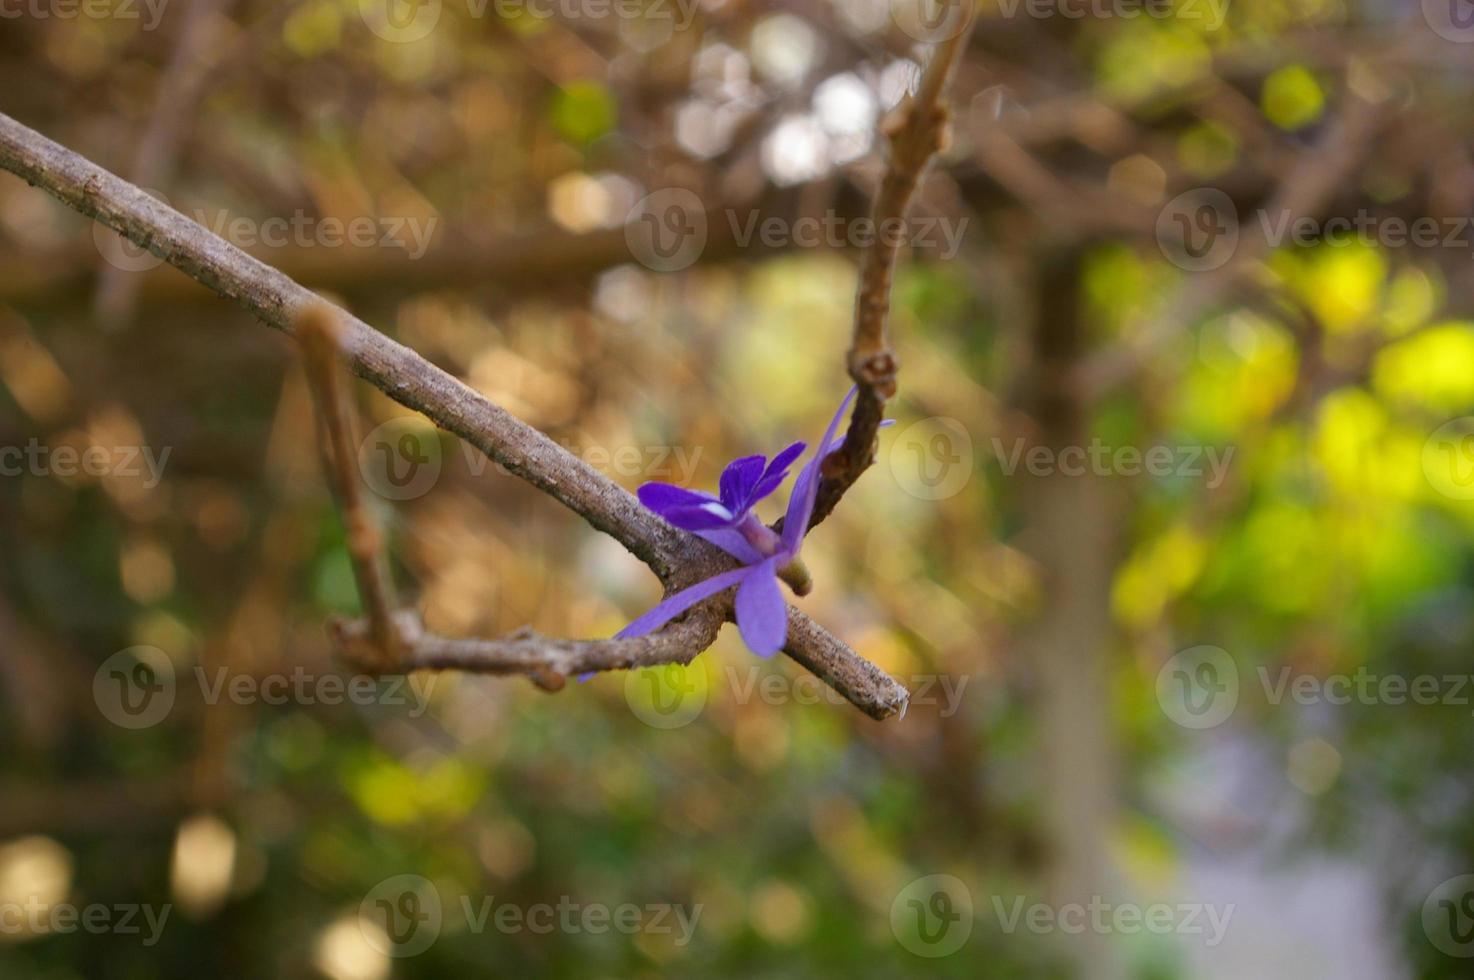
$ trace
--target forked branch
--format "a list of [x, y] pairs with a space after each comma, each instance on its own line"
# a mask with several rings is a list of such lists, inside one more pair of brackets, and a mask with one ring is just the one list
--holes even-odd
[[[353, 474], [351, 420], [333, 374], [339, 351], [348, 367], [401, 404], [423, 414], [615, 538], [655, 572], [669, 593], [731, 566], [732, 560], [704, 541], [678, 531], [639, 505], [631, 494], [473, 389], [346, 312], [330, 306], [278, 270], [255, 259], [122, 179], [0, 113], [0, 166], [129, 239], [227, 299], [234, 300], [268, 325], [291, 334], [299, 322], [308, 325], [303, 338], [329, 444], [332, 479], [349, 528], [350, 546], [368, 621], [336, 624], [333, 633], [343, 652], [367, 671], [437, 669], [527, 675], [546, 689], [558, 689], [569, 674], [687, 662], [713, 643], [722, 623], [733, 618], [731, 595], [717, 595], [653, 636], [623, 640], [567, 640], [542, 637], [525, 630], [497, 640], [443, 638], [424, 631], [414, 614], [393, 611], [392, 591], [382, 569], [377, 532], [369, 521]], [[878, 240], [862, 266], [849, 368], [861, 390], [842, 448], [827, 459], [812, 524], [820, 522], [871, 461], [885, 401], [894, 393], [896, 362], [885, 333], [897, 247]], [[928, 162], [946, 143], [947, 112], [940, 97], [968, 37], [965, 32], [938, 46], [915, 94], [887, 123], [892, 153], [874, 209], [877, 223], [902, 219]], [[786, 653], [872, 717], [882, 719], [904, 709], [909, 695], [906, 689], [802, 613], [790, 607]]]

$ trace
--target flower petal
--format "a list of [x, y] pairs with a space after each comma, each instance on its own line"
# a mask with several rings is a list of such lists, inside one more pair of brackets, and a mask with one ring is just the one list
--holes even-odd
[[763, 473], [766, 460], [763, 455], [753, 455], [736, 459], [726, 467], [720, 476], [720, 493], [722, 503], [735, 514], [739, 514], [746, 509], [746, 502], [753, 487]]
[[776, 576], [776, 559], [770, 558], [750, 568], [750, 573], [738, 588], [735, 604], [736, 619], [743, 639], [754, 654], [769, 658], [783, 647], [787, 633], [787, 609]]
[[818, 488], [822, 463], [828, 454], [822, 450], [834, 442], [836, 431], [857, 389], [853, 386], [843, 400], [818, 446], [815, 455], [799, 474], [791, 495], [783, 529], [781, 554], [796, 555], [807, 529], [813, 510]]
[[662, 482], [647, 482], [638, 488], [637, 495], [641, 503], [648, 509], [663, 516], [666, 511], [676, 507], [696, 507], [710, 502], [714, 502], [717, 498], [709, 494]]
[[743, 580], [752, 571], [751, 567], [746, 566], [716, 575], [669, 597], [622, 629], [615, 638], [620, 639], [644, 636], [657, 630], [676, 617], [706, 599]]
[[752, 490], [746, 503], [749, 508], [775, 491], [787, 477], [789, 468], [807, 446], [804, 442], [796, 442], [779, 453], [769, 462], [766, 469]]
[[733, 522], [733, 514], [721, 503], [712, 501], [703, 503], [699, 506], [679, 506], [668, 509], [661, 514], [666, 521], [679, 528], [690, 531], [699, 531], [730, 526]]
[[758, 552], [740, 531], [730, 527], [694, 531], [694, 533], [720, 548], [746, 565], [750, 565], [762, 561], [764, 556]]

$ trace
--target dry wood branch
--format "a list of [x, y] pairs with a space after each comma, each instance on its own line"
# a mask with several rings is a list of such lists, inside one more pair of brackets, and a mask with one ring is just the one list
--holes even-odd
[[[478, 392], [346, 312], [341, 312], [342, 342], [350, 368], [404, 406], [419, 411], [618, 540], [667, 580], [690, 540], [641, 507], [630, 494], [540, 432], [517, 419]], [[268, 325], [289, 333], [298, 310], [321, 299], [277, 270], [257, 260], [136, 187], [0, 113], [0, 166], [47, 190], [68, 206], [106, 225], [227, 299], [234, 300]]]
[[[450, 670], [497, 675], [524, 674], [545, 690], [561, 690], [567, 677], [596, 672], [629, 669], [675, 663], [686, 664], [714, 642], [724, 619], [711, 607], [707, 607], [647, 637], [618, 640], [575, 640], [542, 636], [528, 627], [497, 639], [451, 638], [428, 632], [415, 614], [404, 611], [395, 620], [406, 650], [402, 670]], [[373, 641], [365, 621], [334, 623], [335, 640], [343, 650], [357, 650]]]
[[393, 588], [381, 559], [381, 535], [366, 507], [358, 474], [352, 410], [339, 384], [340, 361], [339, 330], [335, 315], [325, 303], [305, 307], [295, 326], [324, 431], [323, 458], [345, 526], [348, 547], [357, 586], [369, 620], [373, 648], [362, 661], [369, 673], [380, 674], [400, 667], [400, 644], [391, 615], [394, 608]]
[[[893, 277], [899, 245], [895, 234], [878, 234], [863, 258], [857, 292], [853, 340], [847, 359], [849, 372], [860, 390], [841, 448], [827, 459], [810, 524], [815, 527], [832, 512], [840, 498], [874, 460], [877, 431], [884, 418], [885, 402], [894, 395], [899, 364], [887, 335]], [[873, 207], [873, 228], [895, 228], [903, 222], [917, 187], [934, 156], [945, 148], [949, 139], [950, 112], [942, 96], [970, 36], [971, 23], [967, 28], [936, 46], [914, 94], [888, 118], [883, 127], [890, 144], [890, 156]]]
[[[711, 545], [680, 532], [643, 508], [631, 494], [473, 389], [346, 312], [335, 309], [345, 361], [358, 374], [401, 404], [421, 412], [616, 539], [651, 568], [670, 591], [730, 566], [730, 560]], [[234, 300], [267, 324], [290, 334], [299, 312], [323, 301], [281, 272], [258, 261], [127, 182], [0, 113], [0, 165], [90, 218], [96, 219], [227, 299]], [[433, 668], [461, 664], [483, 670], [510, 663], [505, 657], [516, 650], [524, 672], [554, 687], [558, 683], [545, 673], [688, 661], [713, 639], [721, 622], [732, 617], [731, 595], [714, 597], [657, 636], [637, 641], [536, 641], [526, 636], [505, 641], [455, 641], [423, 636], [404, 652], [413, 667]], [[823, 680], [873, 717], [884, 717], [905, 705], [905, 689], [805, 617], [805, 626], [790, 636], [788, 653], [802, 663], [820, 665]], [[531, 665], [528, 652], [539, 647], [547, 655], [543, 664]], [[342, 623], [341, 634], [352, 639], [359, 627]]]

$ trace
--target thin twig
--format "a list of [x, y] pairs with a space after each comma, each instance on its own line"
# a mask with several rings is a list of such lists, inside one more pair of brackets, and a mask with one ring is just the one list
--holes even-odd
[[[827, 458], [809, 527], [815, 527], [830, 514], [841, 497], [874, 461], [877, 435], [887, 400], [895, 395], [899, 364], [887, 334], [894, 271], [899, 247], [898, 235], [878, 233], [862, 260], [857, 290], [852, 345], [847, 357], [848, 371], [860, 390], [841, 448]], [[879, 230], [901, 226], [924, 173], [935, 155], [944, 150], [949, 142], [950, 110], [942, 100], [949, 80], [967, 45], [972, 24], [935, 47], [914, 95], [894, 111], [882, 126], [890, 144], [889, 160], [875, 199], [872, 226]]]
[[369, 622], [373, 645], [371, 655], [362, 659], [369, 673], [378, 674], [395, 671], [401, 667], [401, 645], [391, 615], [395, 607], [393, 588], [382, 559], [381, 535], [364, 502], [355, 451], [354, 414], [339, 384], [341, 350], [338, 341], [339, 329], [334, 312], [325, 303], [306, 306], [298, 316], [295, 328], [324, 432], [323, 457], [345, 527], [348, 550], [360, 596]]

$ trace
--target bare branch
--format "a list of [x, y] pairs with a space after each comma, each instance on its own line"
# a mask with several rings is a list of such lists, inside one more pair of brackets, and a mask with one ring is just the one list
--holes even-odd
[[[531, 426], [526, 425], [470, 387], [346, 312], [340, 313], [346, 359], [353, 371], [405, 406], [421, 412], [609, 534], [667, 580], [689, 540], [642, 507], [622, 488]], [[237, 302], [268, 325], [289, 333], [298, 310], [321, 299], [277, 270], [257, 260], [136, 187], [0, 113], [0, 166], [43, 188], [74, 209], [105, 224], [224, 297]]]
[[810, 523], [811, 528], [826, 519], [845, 492], [874, 461], [877, 431], [884, 417], [885, 402], [895, 394], [898, 363], [887, 334], [893, 275], [898, 253], [897, 235], [882, 233], [903, 221], [918, 185], [933, 157], [945, 148], [949, 139], [950, 111], [941, 98], [970, 37], [971, 23], [968, 27], [935, 47], [914, 95], [895, 110], [882, 126], [890, 141], [890, 156], [873, 208], [873, 226], [879, 232], [863, 258], [857, 292], [853, 341], [847, 358], [849, 373], [860, 389], [842, 446], [825, 461], [825, 470]]
[[[631, 494], [533, 428], [515, 418], [470, 387], [346, 312], [335, 309], [345, 360], [354, 371], [401, 404], [421, 412], [616, 539], [651, 568], [670, 591], [734, 566], [732, 560], [704, 541], [678, 531], [638, 504]], [[132, 185], [0, 113], [0, 166], [45, 190], [74, 209], [105, 224], [225, 298], [234, 300], [267, 324], [290, 334], [299, 312], [324, 301], [281, 272], [257, 260]], [[562, 641], [520, 635], [500, 641], [450, 640], [426, 635], [406, 644], [411, 668], [440, 669], [455, 666], [492, 672], [522, 672], [548, 687], [559, 686], [553, 675], [690, 660], [709, 644], [721, 622], [733, 618], [731, 591], [704, 603], [662, 633], [636, 641]], [[798, 661], [825, 671], [819, 676], [872, 717], [886, 717], [906, 704], [906, 690], [812, 622], [801, 616], [786, 651]], [[348, 623], [335, 630], [351, 646], [355, 637], [371, 635], [370, 625]]]
[[[715, 641], [723, 619], [709, 606], [660, 631], [638, 639], [580, 640], [546, 637], [526, 628], [497, 639], [449, 638], [426, 631], [417, 615], [405, 611], [396, 616], [396, 626], [405, 646], [401, 670], [450, 670], [497, 675], [524, 674], [547, 691], [561, 690], [567, 677], [603, 671], [630, 669], [676, 663], [687, 664]], [[332, 623], [333, 641], [351, 656], [373, 642], [368, 623], [362, 620]]]
[[390, 672], [401, 666], [400, 644], [391, 615], [394, 608], [393, 587], [381, 559], [381, 536], [364, 503], [355, 450], [354, 415], [338, 383], [340, 350], [336, 317], [326, 303], [305, 306], [295, 327], [324, 431], [323, 458], [345, 526], [347, 545], [358, 590], [368, 617], [373, 645], [372, 656], [363, 660], [371, 674]]

